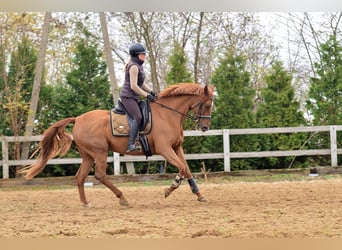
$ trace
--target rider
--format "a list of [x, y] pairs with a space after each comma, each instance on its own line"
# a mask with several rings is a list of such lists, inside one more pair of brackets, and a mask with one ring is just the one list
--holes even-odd
[[129, 48], [129, 53], [131, 57], [129, 61], [125, 67], [125, 79], [124, 84], [121, 91], [120, 97], [123, 105], [129, 114], [133, 119], [133, 121], [130, 128], [128, 146], [126, 152], [135, 151], [140, 151], [140, 148], [135, 145], [135, 140], [139, 130], [139, 126], [142, 120], [142, 115], [138, 103], [140, 101], [140, 97], [144, 97], [153, 102], [157, 95], [153, 90], [149, 88], [145, 82], [145, 75], [144, 70], [142, 66], [145, 60], [147, 51], [143, 44], [137, 43], [133, 43]]

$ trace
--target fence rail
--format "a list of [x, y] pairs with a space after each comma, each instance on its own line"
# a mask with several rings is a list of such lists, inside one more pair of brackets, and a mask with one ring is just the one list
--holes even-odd
[[[276, 157], [293, 156], [327, 155], [331, 155], [331, 166], [336, 167], [338, 163], [337, 160], [337, 155], [342, 153], [342, 148], [337, 148], [337, 131], [342, 131], [342, 125], [338, 125], [334, 126], [322, 126], [300, 127], [265, 128], [232, 129], [210, 130], [206, 132], [194, 131], [184, 131], [184, 136], [223, 136], [223, 152], [213, 153], [185, 154], [187, 160], [208, 159], [224, 159], [224, 171], [227, 172], [231, 171], [230, 164], [230, 159], [243, 158]], [[326, 149], [298, 150], [276, 151], [239, 152], [230, 152], [230, 137], [236, 135], [267, 134], [290, 133], [301, 133], [303, 132], [329, 132], [330, 136], [330, 148]], [[4, 179], [9, 178], [9, 166], [28, 165], [36, 161], [34, 160], [9, 160], [8, 147], [9, 143], [24, 142], [33, 142], [41, 141], [42, 135], [38, 136], [28, 136], [10, 137], [6, 136], [0, 137], [2, 145], [2, 159], [0, 162], [0, 166], [2, 166], [3, 176]], [[165, 160], [159, 155], [150, 156], [146, 161], [146, 156], [131, 156], [127, 155], [121, 156], [117, 153], [113, 153], [113, 156], [109, 156], [107, 159], [107, 163], [113, 163], [114, 171], [114, 175], [120, 175], [120, 162], [155, 161]], [[48, 161], [48, 165], [55, 164], [80, 164], [82, 160], [79, 158], [62, 158], [58, 159], [52, 159]]]

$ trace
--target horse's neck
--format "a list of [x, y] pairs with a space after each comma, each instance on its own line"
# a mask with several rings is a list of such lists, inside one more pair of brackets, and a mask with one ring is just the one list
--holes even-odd
[[[180, 119], [180, 123], [183, 123], [185, 118], [186, 118], [184, 115], [188, 113], [190, 109], [191, 106], [193, 106], [194, 101], [192, 97], [190, 96], [176, 96], [172, 97], [168, 97], [158, 100], [159, 103], [170, 109], [174, 110], [170, 112], [179, 113], [177, 114], [179, 115], [172, 115], [172, 119]], [[180, 116], [179, 114], [184, 114], [183, 116]]]
[[183, 113], [187, 113], [192, 105], [194, 99], [188, 96], [176, 96], [174, 97], [169, 97], [162, 100], [161, 103], [162, 103], [167, 106], [176, 110]]

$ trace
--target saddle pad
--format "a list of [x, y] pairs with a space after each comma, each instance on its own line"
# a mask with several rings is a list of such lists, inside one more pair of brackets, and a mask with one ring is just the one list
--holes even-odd
[[128, 120], [126, 115], [117, 114], [112, 111], [111, 112], [111, 122], [112, 134], [115, 136], [128, 136], [129, 130]]
[[[127, 115], [118, 114], [113, 110], [111, 110], [110, 113], [110, 120], [112, 132], [113, 136], [128, 136], [129, 134], [129, 127]], [[144, 130], [139, 132], [139, 134], [148, 134], [151, 130], [152, 125], [151, 122], [150, 116], [149, 119]]]

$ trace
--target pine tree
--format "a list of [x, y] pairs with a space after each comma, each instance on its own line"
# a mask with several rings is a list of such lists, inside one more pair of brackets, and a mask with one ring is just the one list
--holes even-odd
[[4, 134], [18, 136], [23, 134], [27, 116], [31, 94], [34, 76], [34, 71], [37, 60], [37, 54], [31, 42], [28, 38], [24, 37], [23, 38], [18, 45], [17, 49], [12, 53], [9, 66], [9, 70], [7, 78], [8, 79], [7, 84], [4, 88], [5, 95], [4, 102], [5, 111], [9, 113], [7, 118], [9, 130], [7, 130]]
[[[9, 136], [19, 136], [24, 134], [25, 126], [29, 109], [29, 105], [33, 82], [34, 76], [34, 71], [37, 60], [37, 54], [31, 42], [27, 37], [23, 36], [22, 40], [18, 42], [18, 47], [11, 53], [8, 74], [5, 69], [7, 67], [6, 60], [1, 63], [0, 68], [2, 71], [0, 85], [2, 94], [1, 103], [2, 119], [1, 123], [2, 134]], [[21, 147], [20, 143], [14, 143], [14, 146], [12, 143], [10, 150], [10, 158], [15, 159], [20, 159]], [[10, 168], [10, 177], [16, 177], [16, 166]]]
[[[192, 78], [190, 73], [187, 68], [187, 57], [183, 47], [176, 43], [174, 46], [173, 54], [168, 58], [168, 63], [170, 68], [166, 75], [165, 79], [168, 86], [169, 85], [181, 83], [192, 82]], [[186, 137], [183, 144], [184, 151], [185, 153], [196, 152], [201, 151], [196, 147], [201, 144], [201, 138]], [[192, 130], [194, 127], [194, 121], [186, 119], [183, 125], [183, 130]], [[194, 162], [189, 162], [189, 167], [195, 171], [199, 171], [199, 165], [198, 160]], [[178, 171], [174, 168], [168, 168], [167, 171], [172, 172]]]
[[[294, 89], [291, 84], [292, 77], [284, 68], [281, 62], [277, 61], [273, 66], [269, 73], [264, 77], [267, 85], [265, 89], [263, 89], [261, 93], [262, 101], [257, 111], [257, 123], [259, 127], [292, 127], [304, 125], [304, 118], [302, 113], [299, 109], [299, 104], [295, 99], [295, 94]], [[304, 134], [273, 134], [271, 135], [260, 136], [262, 142], [260, 146], [262, 150], [293, 150], [301, 148], [305, 140]], [[263, 164], [263, 168], [281, 167], [279, 168], [288, 167], [292, 161], [292, 157], [286, 157], [284, 158], [267, 158]]]
[[[179, 44], [175, 44], [174, 50], [173, 53], [168, 60], [169, 66], [170, 64], [170, 69], [167, 73], [166, 76], [166, 81], [168, 85], [191, 82], [192, 81], [191, 77], [191, 73], [187, 70], [186, 63], [187, 65], [187, 59], [186, 54], [184, 50]], [[194, 124], [193, 121], [189, 120], [185, 120], [183, 127], [184, 130], [190, 130], [194, 128]], [[192, 140], [193, 138], [187, 138], [187, 141], [193, 141]], [[185, 143], [185, 149], [187, 145], [187, 142]]]
[[5, 111], [3, 107], [4, 103], [5, 93], [5, 82], [7, 78], [6, 67], [6, 57], [4, 51], [5, 49], [3, 45], [1, 43], [0, 45], [0, 136], [2, 136], [6, 127], [6, 123], [5, 118], [6, 116], [4, 111]]
[[250, 75], [246, 69], [246, 63], [245, 58], [241, 55], [235, 55], [231, 51], [225, 59], [221, 60], [220, 64], [213, 74], [211, 81], [215, 86], [218, 96], [215, 102], [215, 108], [213, 118], [213, 128], [246, 128], [250, 127], [254, 124], [253, 109], [253, 98], [255, 94], [254, 90], [250, 88]]
[[[39, 121], [40, 128], [45, 129], [53, 123], [64, 118], [77, 116], [92, 110], [99, 109], [108, 110], [114, 106], [110, 89], [106, 65], [102, 57], [102, 52], [98, 50], [96, 42], [88, 38], [79, 39], [73, 59], [73, 63], [72, 70], [66, 74], [66, 82], [63, 84], [59, 84], [53, 87], [45, 86], [41, 91], [41, 106], [44, 112], [40, 112]], [[74, 175], [80, 165], [71, 165], [67, 168], [58, 165], [52, 166], [40, 175], [49, 176]], [[74, 147], [67, 153], [66, 157], [77, 157], [79, 156]]]
[[110, 85], [107, 72], [106, 73], [107, 67], [102, 58], [102, 53], [97, 49], [97, 44], [92, 41], [85, 39], [81, 39], [76, 46], [76, 50], [73, 61], [73, 68], [70, 72], [66, 74], [66, 85], [58, 88], [60, 92], [60, 101], [58, 105], [60, 114], [65, 117], [70, 116], [76, 116], [95, 109], [110, 109], [113, 105], [110, 90]]
[[[246, 60], [243, 55], [236, 55], [233, 51], [229, 51], [221, 61], [218, 67], [213, 74], [211, 81], [215, 86], [218, 96], [215, 100], [215, 109], [213, 113], [212, 124], [212, 129], [247, 128], [254, 126], [253, 102], [253, 98], [255, 95], [255, 90], [250, 87], [250, 75], [246, 69]], [[254, 147], [253, 136], [230, 136], [231, 152], [252, 151]], [[254, 167], [251, 160], [235, 160], [231, 162], [231, 169], [249, 169]], [[212, 139], [211, 145], [220, 145], [214, 152], [222, 152], [222, 138], [215, 138]]]
[[311, 84], [309, 92], [309, 99], [307, 103], [307, 107], [311, 112], [313, 116], [313, 125], [338, 125], [342, 124], [342, 44], [337, 40], [336, 36], [331, 36], [326, 43], [321, 45], [321, 64], [316, 63], [315, 65], [316, 71], [318, 76], [311, 79]]
[[286, 72], [281, 62], [277, 61], [273, 66], [271, 70], [265, 77], [267, 87], [263, 89], [261, 94], [263, 99], [263, 101], [260, 105], [257, 112], [257, 123], [263, 127], [287, 127], [303, 125], [304, 121], [303, 115], [301, 111], [299, 111], [299, 102], [295, 100], [295, 94], [294, 89], [291, 84], [292, 80], [292, 76]]
[[175, 84], [183, 82], [190, 82], [192, 81], [191, 74], [187, 69], [186, 65], [187, 63], [187, 58], [184, 49], [179, 44], [175, 44], [174, 50], [173, 53], [168, 60], [168, 64], [170, 65], [170, 70], [167, 72], [166, 77], [166, 81], [168, 85]]
[[[312, 78], [309, 93], [309, 99], [307, 102], [307, 108], [310, 112], [312, 116], [312, 121], [313, 125], [342, 125], [342, 46], [341, 41], [337, 40], [336, 34], [330, 36], [328, 40], [320, 46], [321, 62], [320, 64], [316, 63], [315, 66], [317, 77]], [[330, 144], [330, 139], [329, 135], [320, 134], [311, 141], [315, 148], [329, 148]], [[325, 157], [317, 157], [318, 164], [326, 165], [330, 165], [330, 157], [323, 156]], [[337, 137], [338, 147], [341, 147], [342, 134], [338, 132]], [[342, 160], [342, 157], [338, 157], [339, 164]]]

